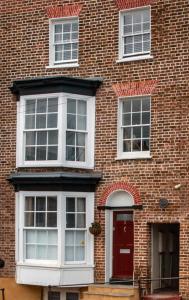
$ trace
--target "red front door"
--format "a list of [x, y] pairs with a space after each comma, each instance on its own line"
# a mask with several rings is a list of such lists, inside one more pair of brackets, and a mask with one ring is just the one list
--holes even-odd
[[129, 278], [133, 276], [133, 262], [134, 240], [134, 233], [133, 218], [133, 214], [132, 212], [122, 211], [116, 211], [118, 212], [113, 212], [113, 273], [112, 277], [115, 278], [120, 279]]

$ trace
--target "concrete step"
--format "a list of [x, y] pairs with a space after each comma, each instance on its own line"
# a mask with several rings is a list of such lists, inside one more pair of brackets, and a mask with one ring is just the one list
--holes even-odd
[[81, 300], [129, 300], [139, 300], [139, 295], [138, 290], [139, 289], [132, 286], [114, 285], [108, 284], [104, 284], [106, 285], [92, 285], [88, 287], [88, 291], [83, 291], [81, 294]]
[[127, 294], [112, 294], [114, 295], [107, 293], [91, 293], [86, 292], [82, 293], [82, 294], [80, 298], [82, 300], [133, 300], [134, 296], [135, 295], [130, 296]]
[[118, 285], [106, 284], [102, 285], [95, 284], [97, 285], [92, 285], [88, 287], [88, 292], [91, 293], [100, 293], [117, 294], [127, 294], [128, 296], [132, 296], [136, 293], [138, 293], [138, 288], [136, 287], [130, 286]]

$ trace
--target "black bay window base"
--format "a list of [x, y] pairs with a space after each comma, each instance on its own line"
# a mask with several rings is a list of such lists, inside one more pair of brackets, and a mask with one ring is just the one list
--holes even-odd
[[15, 188], [15, 192], [22, 191], [66, 191], [89, 192], [94, 192], [97, 184], [102, 177], [102, 174], [97, 172], [89, 173], [62, 172], [41, 172], [39, 173], [20, 172], [11, 174], [8, 180]]

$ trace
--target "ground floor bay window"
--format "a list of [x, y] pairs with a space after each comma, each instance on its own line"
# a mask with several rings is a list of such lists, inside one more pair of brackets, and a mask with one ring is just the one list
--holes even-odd
[[16, 203], [17, 235], [17, 283], [52, 285], [77, 284], [86, 284], [93, 281], [93, 238], [88, 229], [94, 218], [94, 194], [83, 192], [29, 192], [21, 191], [17, 193]]

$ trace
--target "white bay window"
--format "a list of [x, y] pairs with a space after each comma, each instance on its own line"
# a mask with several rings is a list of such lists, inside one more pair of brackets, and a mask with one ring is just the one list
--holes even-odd
[[[68, 284], [81, 283], [85, 283], [93, 279], [93, 246], [94, 240], [88, 229], [94, 220], [94, 194], [83, 192], [26, 192], [22, 191], [17, 194], [17, 203], [16, 201], [17, 213], [16, 217], [17, 225], [17, 239], [16, 243], [17, 253], [17, 282], [26, 283], [38, 284], [41, 279], [41, 273], [48, 271], [50, 274], [44, 273], [44, 285], [53, 284], [51, 276], [54, 271], [54, 284], [59, 284], [60, 275]], [[82, 277], [77, 276], [79, 271]], [[28, 278], [24, 275], [29, 274]]]
[[17, 166], [61, 166], [89, 168], [94, 168], [94, 138], [95, 116], [95, 97], [60, 93], [60, 94], [35, 95], [27, 96], [21, 96], [20, 102], [18, 103], [17, 142]]

